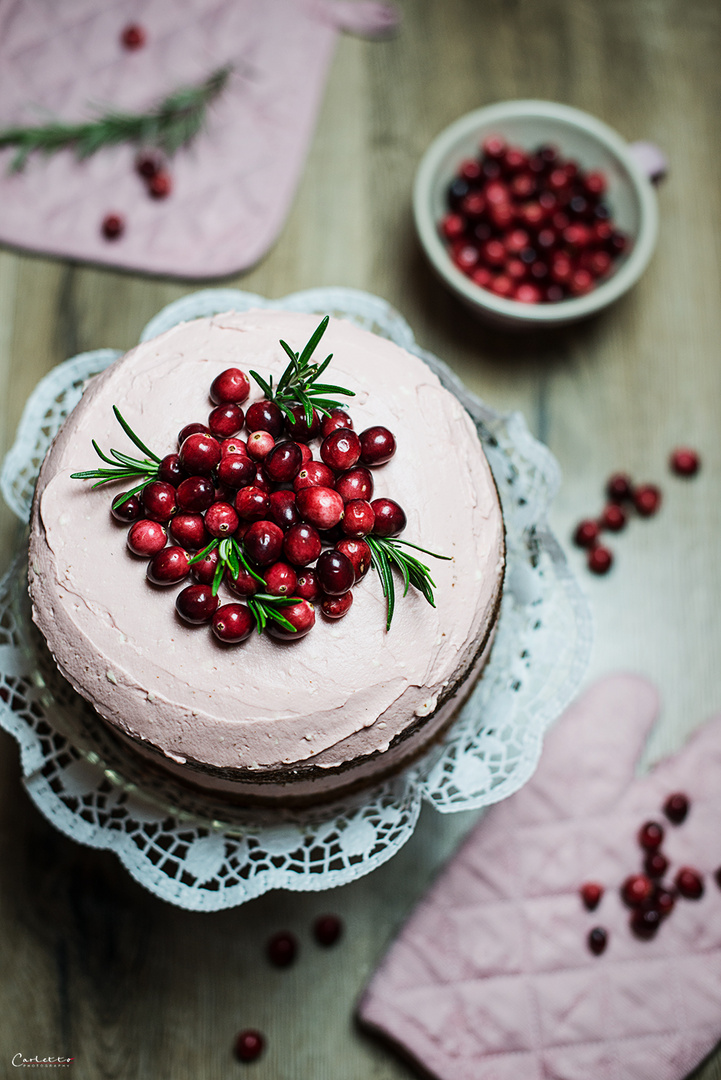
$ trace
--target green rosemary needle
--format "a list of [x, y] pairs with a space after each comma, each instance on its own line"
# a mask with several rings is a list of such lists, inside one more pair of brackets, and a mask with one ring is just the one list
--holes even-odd
[[378, 572], [381, 582], [383, 594], [387, 602], [387, 615], [386, 630], [390, 629], [395, 607], [395, 585], [393, 575], [393, 567], [397, 568], [403, 577], [404, 585], [403, 596], [407, 595], [410, 585], [419, 590], [431, 606], [435, 607], [434, 593], [435, 583], [432, 578], [428, 567], [413, 556], [403, 551], [400, 545], [413, 548], [434, 558], [449, 561], [450, 557], [436, 554], [410, 542], [396, 538], [382, 538], [369, 535], [364, 538], [370, 547], [372, 567]]

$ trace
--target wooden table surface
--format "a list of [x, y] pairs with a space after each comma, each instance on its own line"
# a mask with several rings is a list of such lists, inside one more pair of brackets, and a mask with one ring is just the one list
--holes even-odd
[[[653, 761], [721, 707], [721, 558], [719, 409], [721, 389], [718, 234], [721, 230], [719, 106], [721, 7], [713, 0], [402, 0], [403, 30], [389, 43], [340, 40], [303, 179], [280, 241], [256, 269], [227, 283], [274, 297], [315, 285], [352, 285], [386, 297], [411, 322], [419, 342], [448, 361], [472, 388], [497, 409], [519, 409], [560, 460], [565, 479], [552, 520], [565, 544], [577, 518], [600, 510], [603, 481], [616, 468], [663, 485], [665, 505], [657, 519], [636, 524], [614, 542], [618, 561], [608, 578], [591, 578], [578, 551], [566, 546], [594, 606], [597, 631], [590, 676], [618, 668], [644, 672], [659, 685], [665, 706], [647, 753]], [[414, 838], [392, 862], [362, 881], [325, 896], [273, 893], [233, 911], [207, 916], [176, 910], [145, 893], [108, 853], [88, 852], [55, 832], [30, 803], [20, 783], [17, 745], [4, 733], [0, 737], [0, 1076], [10, 1075], [13, 1053], [74, 1055], [73, 1075], [80, 1078], [210, 1078], [246, 1075], [230, 1056], [233, 1035], [244, 1026], [267, 1032], [268, 1053], [246, 1073], [260, 1080], [397, 1080], [413, 1076], [407, 1067], [353, 1028], [353, 1003], [386, 944], [473, 818], [424, 812]], [[490, 331], [465, 312], [434, 280], [418, 248], [411, 221], [410, 191], [414, 170], [429, 141], [449, 122], [471, 109], [503, 98], [553, 98], [595, 113], [629, 139], [653, 139], [669, 154], [671, 173], [659, 192], [661, 227], [657, 253], [639, 285], [602, 318], [562, 331], [514, 338]], [[157, 309], [194, 287], [5, 251], [0, 252], [0, 451], [9, 448], [25, 399], [41, 376], [71, 354], [104, 346], [126, 349]], [[295, 930], [301, 941], [300, 961], [284, 973], [263, 962], [263, 942], [280, 927]], [[343, 943], [325, 952], [312, 943], [309, 927], [314, 915], [328, 910], [340, 912], [347, 926]], [[694, 444], [703, 454], [703, 473], [688, 483], [669, 476], [666, 457], [678, 443]], [[20, 530], [5, 507], [0, 510], [0, 569], [6, 569]], [[720, 1056], [701, 1069], [704, 1080], [721, 1077]]]

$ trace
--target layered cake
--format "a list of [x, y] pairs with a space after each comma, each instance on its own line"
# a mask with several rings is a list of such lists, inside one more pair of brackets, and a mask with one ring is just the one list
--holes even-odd
[[[352, 597], [322, 594], [301, 602], [316, 620], [310, 633], [289, 632], [282, 618], [274, 623], [281, 636], [253, 632], [232, 644], [218, 612], [255, 605], [231, 588], [232, 556], [217, 590], [215, 615], [190, 626], [174, 602], [196, 580], [190, 575], [165, 587], [147, 580], [147, 559], [128, 549], [125, 525], [110, 514], [111, 501], [134, 484], [132, 479], [99, 487], [75, 474], [101, 466], [93, 448], [142, 459], [113, 408], [157, 459], [178, 452], [178, 433], [194, 421], [203, 430], [213, 407], [208, 388], [228, 369], [257, 373], [273, 390], [290, 362], [280, 339], [300, 354], [318, 326], [318, 316], [260, 310], [218, 316], [180, 325], [129, 352], [92, 381], [55, 440], [41, 468], [33, 509], [29, 569], [33, 616], [64, 676], [133, 752], [192, 785], [243, 801], [290, 805], [336, 797], [392, 774], [420, 755], [445, 729], [487, 662], [499, 610], [504, 570], [504, 527], [494, 481], [471, 417], [420, 358], [342, 320], [330, 319], [316, 357], [334, 356], [322, 379], [354, 394], [341, 399], [357, 433], [379, 430], [392, 433], [396, 453], [367, 455], [374, 492], [361, 492], [375, 507], [377, 535], [396, 536], [395, 524], [380, 528], [380, 501], [403, 507], [405, 527], [394, 544], [416, 545], [396, 549], [428, 566], [432, 583], [429, 597], [412, 579], [405, 595], [401, 568], [391, 566], [396, 604], [390, 626], [383, 577], [373, 565], [353, 586]], [[347, 460], [320, 453], [321, 437], [305, 438], [296, 424], [293, 439], [335, 466], [324, 486], [337, 486]], [[250, 513], [234, 532], [240, 550], [248, 544], [250, 570], [269, 579], [269, 567], [250, 545]], [[324, 531], [311, 508], [302, 520], [316, 522], [325, 552], [340, 549], [342, 522]], [[243, 488], [222, 487], [215, 468], [208, 475], [221, 502], [240, 507]], [[291, 572], [307, 591], [320, 568], [297, 557]], [[220, 448], [248, 458], [251, 439], [247, 427]], [[251, 375], [242, 410], [268, 397]], [[269, 489], [293, 493], [300, 485], [280, 474]], [[274, 608], [292, 619], [291, 596]], [[168, 544], [181, 552], [170, 521]], [[258, 461], [265, 435], [252, 443]]]

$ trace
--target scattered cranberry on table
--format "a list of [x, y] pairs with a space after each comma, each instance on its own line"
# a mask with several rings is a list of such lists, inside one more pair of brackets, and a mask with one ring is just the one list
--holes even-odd
[[603, 927], [595, 927], [588, 933], [588, 945], [591, 952], [597, 956], [601, 955], [605, 950], [608, 942], [608, 933]]
[[610, 550], [606, 547], [599, 544], [590, 548], [588, 552], [587, 562], [589, 570], [598, 575], [604, 575], [610, 570], [613, 562], [613, 556]]
[[262, 1033], [256, 1030], [249, 1029], [240, 1032], [236, 1037], [235, 1046], [235, 1055], [238, 1060], [244, 1063], [249, 1063], [258, 1059], [262, 1053], [265, 1047], [265, 1039]]
[[687, 816], [689, 811], [690, 805], [688, 797], [683, 792], [677, 792], [669, 795], [664, 804], [663, 810], [667, 818], [674, 824], [679, 824], [683, 823]]
[[317, 917], [313, 927], [313, 930], [316, 941], [323, 946], [329, 947], [335, 944], [341, 937], [343, 930], [343, 924], [339, 917], [331, 914]]
[[277, 967], [287, 967], [292, 964], [296, 957], [298, 949], [298, 945], [297, 940], [293, 934], [287, 931], [280, 931], [271, 937], [266, 946], [266, 951], [268, 958], [273, 965]]
[[146, 31], [140, 24], [129, 24], [123, 30], [121, 34], [121, 42], [124, 48], [128, 50], [133, 51], [143, 47], [146, 42]]
[[670, 460], [670, 465], [673, 472], [680, 476], [687, 477], [695, 475], [698, 471], [700, 467], [700, 458], [697, 452], [688, 448], [678, 448], [672, 452]]
[[644, 824], [639, 831], [638, 838], [640, 846], [648, 851], [656, 851], [660, 846], [663, 840], [664, 834], [664, 829], [658, 822], [650, 821]]
[[684, 898], [695, 900], [700, 899], [704, 891], [704, 885], [701, 875], [694, 869], [687, 867], [682, 867], [678, 872], [675, 879], [675, 884], [678, 891]]
[[580, 891], [580, 895], [587, 910], [592, 911], [597, 908], [602, 898], [604, 891], [603, 886], [595, 882], [587, 882], [582, 885]]
[[120, 238], [123, 234], [125, 230], [125, 223], [122, 216], [111, 212], [104, 217], [101, 228], [104, 237], [108, 240], [115, 240]]

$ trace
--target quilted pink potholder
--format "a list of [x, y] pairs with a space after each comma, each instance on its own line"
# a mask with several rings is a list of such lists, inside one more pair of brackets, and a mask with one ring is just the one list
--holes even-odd
[[[677, 756], [640, 778], [633, 771], [657, 711], [656, 691], [643, 679], [624, 674], [610, 677], [592, 687], [570, 708], [549, 735], [537, 773], [521, 792], [488, 812], [414, 912], [373, 977], [358, 1009], [361, 1022], [389, 1039], [434, 1077], [452, 1080], [681, 1080], [714, 1046], [721, 1035], [721, 892], [713, 874], [721, 863], [721, 716], [703, 727]], [[672, 880], [680, 867], [690, 865], [702, 873], [705, 887], [700, 900], [680, 898], [651, 941], [634, 937], [618, 887], [641, 867], [638, 829], [647, 820], [660, 821], [665, 829], [662, 850], [671, 862], [667, 876]], [[691, 808], [683, 824], [671, 825], [661, 809], [669, 793], [686, 792]], [[596, 911], [585, 910], [578, 887], [589, 880], [607, 888]], [[589, 931], [599, 925], [609, 933], [606, 951], [595, 957], [586, 945]]]
[[[7, 175], [14, 150], [0, 150], [0, 242], [44, 253], [177, 277], [206, 278], [236, 273], [258, 261], [278, 235], [296, 187], [312, 132], [338, 30], [378, 36], [394, 28], [396, 11], [385, 3], [343, 0], [0, 0], [0, 129], [46, 122], [49, 116], [76, 123], [111, 108], [142, 113], [181, 86], [199, 83], [228, 63], [233, 69], [229, 85], [210, 107], [206, 131], [171, 160], [173, 191], [167, 199], [151, 199], [134, 168], [136, 150], [128, 145], [105, 149], [81, 164], [68, 149], [48, 159], [33, 153], [22, 174]], [[125, 26], [139, 24], [147, 35], [144, 47], [128, 51], [120, 41]], [[124, 235], [112, 241], [104, 238], [100, 225], [110, 212], [125, 219]]]

